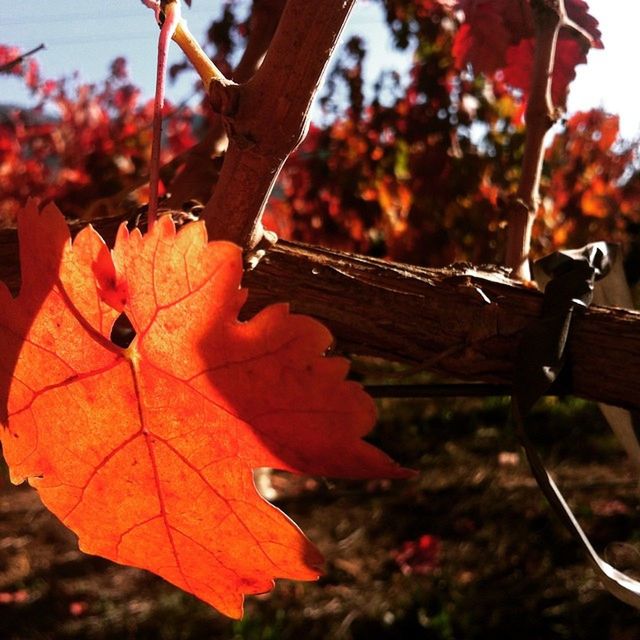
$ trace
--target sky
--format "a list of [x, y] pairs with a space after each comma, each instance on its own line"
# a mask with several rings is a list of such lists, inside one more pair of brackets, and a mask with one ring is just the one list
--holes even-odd
[[[47, 49], [37, 54], [44, 76], [56, 78], [77, 71], [82, 79], [91, 82], [104, 79], [110, 62], [120, 54], [128, 59], [132, 81], [142, 88], [144, 95], [151, 96], [154, 88], [157, 30], [152, 13], [136, 0], [58, 0], [54, 3], [49, 0], [0, 0], [0, 43], [19, 46], [26, 50], [44, 43]], [[590, 51], [588, 64], [578, 67], [578, 75], [571, 87], [568, 105], [570, 112], [598, 107], [620, 114], [622, 134], [630, 139], [640, 133], [640, 84], [636, 81], [633, 61], [640, 56], [640, 40], [637, 35], [637, 26], [640, 22], [640, 1], [588, 0], [591, 12], [600, 22], [605, 49]], [[371, 0], [358, 0], [343, 38], [355, 33], [364, 34], [370, 43], [370, 54], [365, 72], [372, 81], [382, 69], [407, 69], [410, 62], [407, 56], [394, 50], [378, 3]], [[196, 37], [202, 36], [211, 19], [213, 7], [221, 5], [223, 0], [194, 0], [192, 10], [183, 10], [190, 28]], [[30, 99], [19, 81], [3, 76], [0, 80], [0, 101], [27, 105]], [[192, 94], [194, 78], [184, 74], [177, 84], [169, 87], [168, 96], [174, 102], [180, 102]], [[179, 50], [174, 46], [170, 55], [170, 63], [182, 60]]]

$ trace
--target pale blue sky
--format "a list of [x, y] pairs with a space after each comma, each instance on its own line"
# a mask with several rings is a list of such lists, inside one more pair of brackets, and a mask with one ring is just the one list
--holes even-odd
[[[151, 12], [135, 0], [58, 0], [54, 4], [49, 0], [0, 0], [0, 42], [19, 46], [27, 50], [43, 41], [48, 48], [37, 56], [46, 77], [57, 77], [77, 70], [83, 80], [96, 81], [104, 78], [109, 62], [121, 54], [128, 59], [133, 81], [149, 96], [153, 90], [157, 30]], [[589, 0], [591, 12], [601, 23], [605, 50], [590, 52], [588, 65], [579, 67], [578, 78], [572, 85], [569, 102], [570, 111], [600, 106], [621, 114], [623, 132], [628, 138], [640, 132], [640, 88], [635, 77], [635, 61], [640, 55], [640, 42], [636, 33], [640, 18], [640, 2], [633, 1]], [[367, 73], [371, 79], [382, 69], [408, 67], [408, 58], [393, 50], [377, 3], [365, 0], [359, 0], [346, 33], [362, 33], [369, 39], [373, 53], [368, 62]], [[221, 5], [221, 0], [194, 0], [192, 10], [184, 10], [192, 32], [197, 36], [201, 36], [211, 20], [211, 6]], [[0, 81], [1, 101], [23, 103], [29, 99], [18, 81], [3, 77]], [[177, 86], [169, 88], [169, 97], [178, 102], [190, 94], [193, 80], [185, 76]], [[172, 60], [180, 60], [180, 53], [173, 47]]]
[[[137, 0], [84, 0], [81, 4], [74, 0], [58, 0], [55, 4], [47, 0], [27, 0], [20, 4], [12, 0], [0, 0], [0, 43], [14, 44], [28, 50], [43, 41], [47, 48], [37, 55], [45, 76], [56, 77], [77, 70], [85, 81], [98, 81], [104, 78], [110, 61], [121, 54], [127, 58], [133, 82], [142, 88], [146, 95], [153, 94], [155, 79], [155, 61], [158, 30], [154, 22], [153, 13]], [[345, 34], [362, 33], [376, 43], [376, 66], [387, 68], [408, 68], [410, 59], [393, 48], [378, 3], [365, 0], [359, 0]], [[194, 0], [192, 9], [184, 8], [183, 14], [196, 38], [203, 36], [222, 0]], [[196, 75], [184, 73], [176, 85], [167, 87], [169, 98], [179, 102], [192, 93]], [[1, 77], [2, 100], [24, 102], [29, 97], [17, 81]], [[169, 63], [180, 61], [182, 57], [177, 47], [172, 45]], [[378, 74], [372, 63], [368, 69], [372, 79]]]

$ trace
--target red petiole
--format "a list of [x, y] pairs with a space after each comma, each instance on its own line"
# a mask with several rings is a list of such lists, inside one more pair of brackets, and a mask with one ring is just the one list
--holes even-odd
[[173, 0], [169, 2], [160, 4], [151, 0], [143, 0], [144, 4], [156, 10], [156, 16], [161, 24], [158, 46], [157, 73], [154, 106], [152, 146], [150, 168], [150, 193], [148, 215], [148, 226], [150, 230], [157, 219], [158, 201], [158, 191], [160, 176], [160, 156], [162, 129], [162, 121], [165, 98], [165, 94], [167, 59], [169, 44], [181, 19], [179, 0]]

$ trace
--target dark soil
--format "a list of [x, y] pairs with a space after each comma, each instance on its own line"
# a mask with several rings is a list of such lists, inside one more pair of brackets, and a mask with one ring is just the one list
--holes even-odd
[[[507, 405], [502, 401], [426, 402], [386, 401], [374, 440], [403, 463], [421, 471], [417, 479], [406, 482], [338, 482], [273, 474], [273, 483], [278, 492], [277, 505], [296, 520], [327, 557], [326, 574], [317, 584], [280, 582], [272, 594], [247, 599], [245, 619], [231, 622], [202, 603], [150, 574], [79, 553], [73, 535], [42, 507], [32, 489], [11, 486], [5, 476], [0, 491], [0, 640], [133, 638], [166, 640], [212, 638], [265, 640], [296, 639], [410, 640], [551, 639], [635, 640], [640, 637], [640, 614], [603, 591], [580, 551], [552, 515], [521, 457], [515, 437], [506, 425]], [[637, 485], [624, 457], [594, 406], [585, 403], [549, 401], [529, 419], [539, 447], [595, 546], [620, 568], [634, 574], [640, 573], [640, 526]], [[425, 553], [407, 553], [403, 563], [397, 556], [404, 546], [414, 549], [421, 536], [429, 536]]]

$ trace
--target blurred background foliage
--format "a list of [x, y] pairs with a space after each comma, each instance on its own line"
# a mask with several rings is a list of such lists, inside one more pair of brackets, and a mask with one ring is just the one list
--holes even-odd
[[[527, 64], [519, 48], [501, 65], [484, 50], [475, 59], [452, 2], [436, 0], [380, 0], [396, 46], [413, 58], [409, 74], [383, 73], [370, 88], [363, 79], [363, 68], [369, 51], [377, 46], [363, 35], [346, 41], [332, 64], [315, 113], [319, 114], [303, 144], [289, 161], [271, 198], [265, 220], [280, 236], [428, 266], [442, 266], [453, 262], [500, 263], [504, 248], [505, 204], [517, 190], [523, 149], [526, 74], [514, 72]], [[69, 218], [115, 214], [146, 202], [145, 176], [149, 152], [151, 105], [128, 79], [125, 60], [117, 59], [103, 85], [83, 85], [72, 77], [56, 80], [43, 78], [34, 59], [9, 71], [21, 75], [41, 103], [32, 111], [0, 107], [0, 220], [9, 225], [27, 196], [55, 199]], [[640, 175], [635, 141], [618, 138], [618, 116], [595, 110], [571, 116], [554, 129], [546, 155], [541, 204], [534, 240], [534, 256], [601, 238], [623, 243], [633, 280], [639, 277]], [[226, 3], [209, 29], [205, 46], [216, 63], [230, 76], [244, 46], [249, 27], [246, 3]], [[177, 158], [213, 130], [221, 130], [204, 97], [200, 106], [168, 105], [163, 161]], [[207, 199], [211, 173], [203, 173], [203, 180], [192, 190], [195, 200]], [[599, 38], [599, 33], [579, 0], [574, 1], [584, 22]], [[170, 166], [165, 172], [165, 191], [171, 194], [176, 171]], [[6, 46], [0, 52], [0, 64], [18, 52]], [[492, 73], [475, 75], [467, 60]], [[171, 71], [174, 78], [187, 67], [177, 64]], [[572, 63], [585, 60], [583, 52]]]

